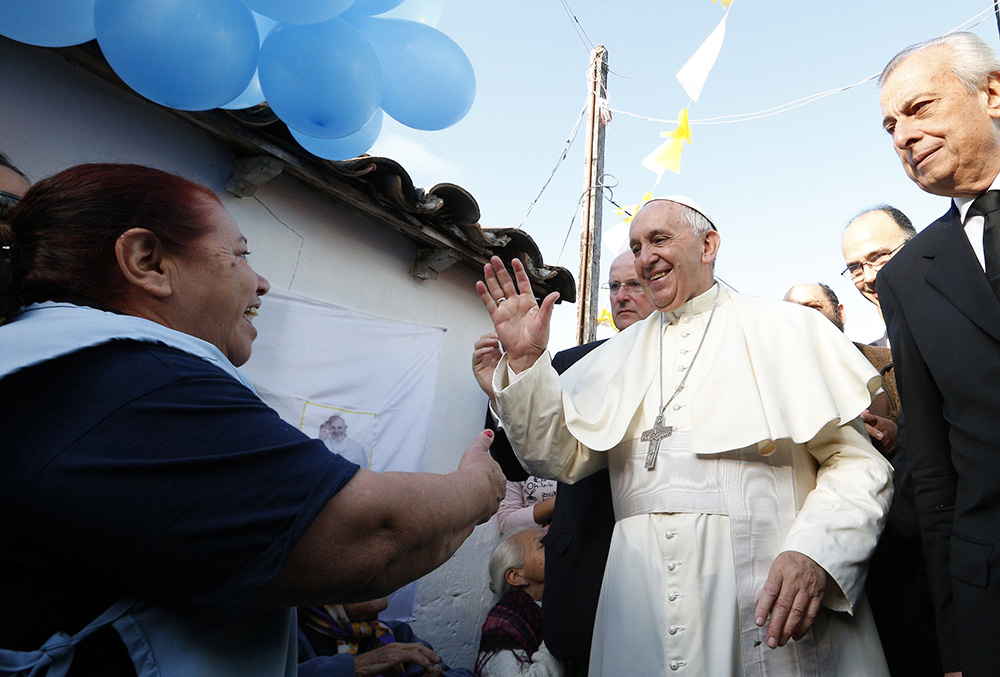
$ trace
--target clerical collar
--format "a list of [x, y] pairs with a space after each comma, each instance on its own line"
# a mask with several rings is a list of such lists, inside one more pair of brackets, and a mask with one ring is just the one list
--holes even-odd
[[719, 292], [719, 304], [723, 303], [729, 297], [727, 289], [716, 282], [713, 286], [701, 294], [689, 300], [675, 310], [663, 313], [663, 318], [666, 323], [671, 324], [676, 323], [683, 315], [695, 315], [705, 313], [711, 311], [715, 302], [716, 296], [716, 287], [720, 287]]

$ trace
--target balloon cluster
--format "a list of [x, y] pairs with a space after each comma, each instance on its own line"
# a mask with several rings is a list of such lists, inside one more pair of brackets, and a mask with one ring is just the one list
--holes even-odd
[[444, 0], [146, 0], [37, 0], [6, 4], [0, 15], [0, 34], [25, 43], [51, 47], [75, 45], [96, 38], [107, 61], [124, 82], [141, 95], [161, 105], [183, 110], [236, 109], [252, 107], [266, 102], [304, 148], [317, 156], [337, 160], [356, 156], [368, 150], [381, 132], [383, 112], [405, 125], [419, 130], [441, 130], [454, 124], [468, 113], [475, 95], [475, 77], [471, 63], [460, 47], [435, 27]]

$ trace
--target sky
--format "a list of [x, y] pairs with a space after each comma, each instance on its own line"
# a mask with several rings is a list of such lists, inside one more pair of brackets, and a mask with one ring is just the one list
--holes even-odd
[[[817, 94], [854, 85], [877, 73], [903, 47], [979, 22], [972, 30], [997, 49], [999, 41], [992, 1], [981, 0], [839, 0], [835, 2], [776, 0], [735, 0], [729, 11], [722, 50], [697, 102], [692, 102], [674, 76], [724, 17], [726, 9], [710, 0], [523, 0], [501, 3], [478, 0], [445, 0], [438, 27], [460, 45], [471, 60], [477, 76], [476, 100], [468, 115], [450, 129], [421, 133], [387, 119], [381, 136], [369, 153], [400, 161], [420, 187], [452, 182], [470, 191], [480, 205], [482, 226], [523, 228], [537, 242], [546, 264], [567, 267], [578, 277], [581, 215], [577, 209], [584, 182], [584, 135], [582, 127], [562, 164], [557, 164], [586, 101], [590, 48], [605, 45], [609, 59], [608, 98], [615, 117], [606, 132], [603, 228], [606, 234], [622, 221], [613, 204], [632, 205], [655, 186], [656, 176], [640, 164], [662, 141], [659, 133], [674, 129], [676, 122], [654, 122], [624, 114], [675, 121], [679, 110], [689, 105], [693, 144], [684, 147], [680, 174], [666, 172], [653, 194], [689, 196], [705, 207], [723, 236], [715, 274], [740, 292], [780, 299], [794, 283], [822, 281], [832, 286], [846, 307], [848, 337], [865, 343], [881, 336], [883, 327], [875, 309], [839, 272], [845, 267], [839, 244], [844, 227], [860, 209], [886, 202], [903, 210], [920, 230], [950, 208], [948, 199], [923, 193], [905, 174], [882, 127], [877, 84], [871, 81], [781, 113], [721, 125], [698, 121], [767, 111]], [[562, 302], [555, 310], [549, 347], [559, 350], [575, 343], [576, 305]], [[602, 250], [602, 281], [616, 252]], [[555, 168], [554, 178], [524, 217]]]

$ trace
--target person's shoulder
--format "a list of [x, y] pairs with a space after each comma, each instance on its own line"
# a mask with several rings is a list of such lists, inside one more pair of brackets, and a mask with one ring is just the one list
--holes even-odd
[[961, 229], [961, 225], [958, 221], [958, 210], [953, 206], [946, 213], [931, 223], [903, 246], [880, 271], [880, 275], [884, 272], [888, 272], [888, 277], [893, 277], [901, 270], [916, 262], [929, 252], [936, 249], [941, 239], [956, 236]]
[[552, 360], [553, 367], [558, 371], [562, 371], [604, 343], [608, 339], [604, 339], [566, 349], [557, 353]]
[[745, 312], [749, 310], [756, 314], [761, 314], [763, 319], [776, 314], [793, 317], [809, 317], [805, 313], [815, 312], [812, 309], [782, 300], [734, 292], [730, 290], [729, 294], [732, 301]]
[[218, 378], [226, 380], [233, 380], [230, 376], [214, 365], [202, 358], [179, 349], [161, 344], [135, 341], [124, 341], [125, 347], [138, 360], [152, 364], [158, 364], [161, 368], [174, 374], [180, 378]]
[[72, 359], [82, 359], [89, 363], [113, 364], [117, 372], [135, 370], [148, 374], [159, 371], [179, 377], [188, 377], [210, 375], [228, 376], [218, 368], [199, 357], [166, 345], [128, 339], [119, 339], [88, 347], [69, 355]]
[[209, 374], [221, 371], [197, 357], [167, 346], [130, 340], [114, 340], [92, 346], [58, 357], [25, 370], [31, 372], [53, 372], [57, 374], [71, 373], [95, 387], [107, 383], [120, 384], [116, 387], [125, 390], [149, 390], [186, 377]]
[[169, 391], [178, 397], [192, 398], [207, 402], [222, 398], [230, 402], [258, 403], [258, 398], [242, 384], [218, 367], [199, 357], [178, 349], [161, 344], [129, 340], [117, 340], [79, 351], [72, 360], [74, 373], [78, 370], [96, 391], [115, 393], [115, 399], [125, 398], [138, 399]]
[[732, 299], [735, 303], [745, 330], [766, 331], [775, 341], [782, 337], [800, 337], [818, 332], [843, 334], [824, 315], [811, 308], [782, 300], [730, 292]]

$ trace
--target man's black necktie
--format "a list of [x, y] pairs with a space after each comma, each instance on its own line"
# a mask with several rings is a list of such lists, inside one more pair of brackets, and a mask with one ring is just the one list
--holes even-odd
[[983, 245], [986, 275], [995, 293], [1000, 297], [1000, 190], [990, 190], [977, 198], [972, 204], [972, 209], [983, 215], [985, 220], [983, 238]]

